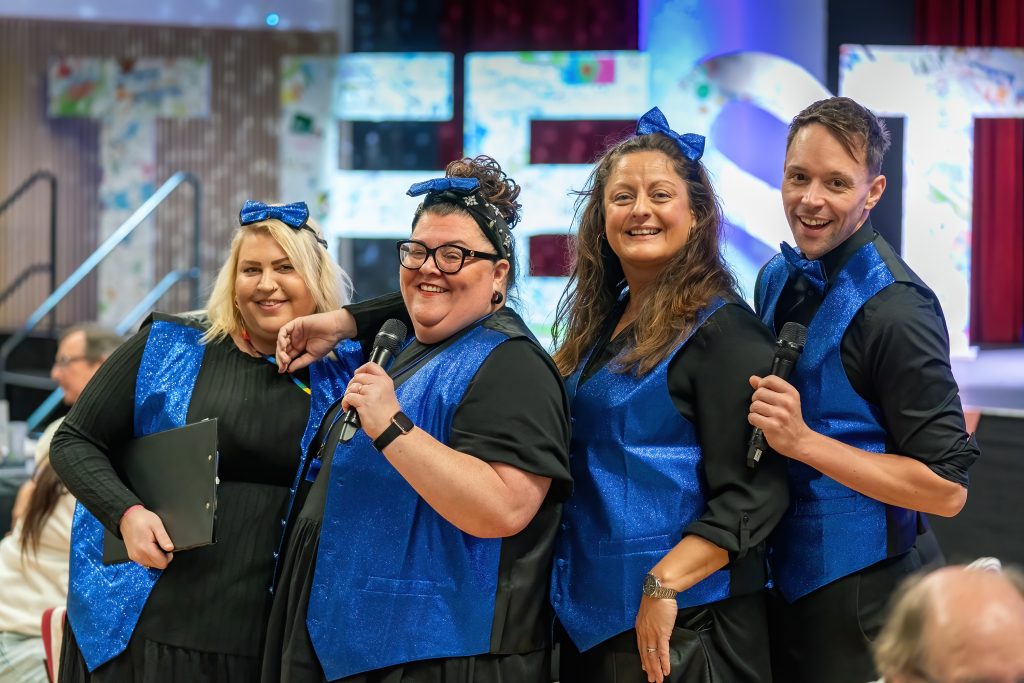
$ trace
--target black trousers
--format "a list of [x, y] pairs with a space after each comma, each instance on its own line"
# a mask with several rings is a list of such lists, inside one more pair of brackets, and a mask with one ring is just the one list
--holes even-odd
[[[770, 670], [766, 628], [765, 593], [757, 593], [735, 597], [705, 606], [681, 610], [670, 640], [670, 666], [669, 683], [767, 683]], [[580, 653], [559, 625], [555, 635], [560, 640], [559, 683], [646, 683], [647, 677], [641, 668], [635, 629], [631, 629]]]
[[774, 590], [768, 596], [768, 618], [771, 637], [772, 679], [780, 683], [864, 683], [878, 678], [872, 659], [871, 645], [884, 624], [891, 595], [905, 578], [923, 566], [922, 553], [915, 547], [902, 555], [885, 560], [827, 585], [789, 604]]

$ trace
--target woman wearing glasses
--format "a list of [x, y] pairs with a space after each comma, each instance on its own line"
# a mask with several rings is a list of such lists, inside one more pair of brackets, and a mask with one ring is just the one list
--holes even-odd
[[[357, 369], [341, 406], [357, 410], [363, 429], [325, 457], [291, 535], [271, 616], [263, 681], [547, 681], [549, 626], [546, 593], [553, 541], [568, 483], [568, 423], [562, 383], [555, 367], [516, 313], [504, 305], [516, 274], [510, 229], [518, 222], [518, 187], [488, 156], [452, 162], [444, 177], [412, 186], [409, 194], [424, 197], [414, 216], [411, 239], [399, 243], [401, 297], [415, 336], [398, 354], [388, 373], [372, 362]], [[304, 365], [338, 339], [370, 331], [367, 308], [356, 307], [293, 322], [279, 337], [279, 364], [295, 368]]]

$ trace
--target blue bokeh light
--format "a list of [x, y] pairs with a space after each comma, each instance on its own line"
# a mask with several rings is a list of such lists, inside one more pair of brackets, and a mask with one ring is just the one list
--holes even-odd
[[266, 15], [265, 20], [267, 26], [274, 27], [278, 25], [280, 21], [280, 15], [275, 12], [271, 12]]

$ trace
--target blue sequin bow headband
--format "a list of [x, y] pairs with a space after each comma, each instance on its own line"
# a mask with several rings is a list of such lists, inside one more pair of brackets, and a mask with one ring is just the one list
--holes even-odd
[[638, 120], [636, 128], [636, 135], [640, 136], [655, 133], [661, 133], [672, 139], [680, 148], [684, 156], [691, 161], [697, 161], [702, 157], [705, 145], [705, 137], [701, 135], [692, 133], [678, 134], [670, 128], [666, 118], [658, 107], [654, 107], [645, 114]]
[[317, 241], [326, 249], [329, 244], [307, 223], [309, 216], [309, 211], [305, 202], [299, 202], [283, 205], [268, 205], [262, 202], [247, 200], [240, 211], [239, 216], [239, 223], [241, 227], [270, 219], [276, 219], [296, 230], [304, 229], [312, 233]]
[[478, 179], [461, 177], [442, 177], [413, 184], [406, 193], [413, 197], [427, 194], [417, 209], [413, 222], [413, 226], [424, 209], [435, 204], [446, 203], [456, 204], [468, 212], [494, 247], [501, 258], [511, 259], [513, 241], [509, 225], [496, 207], [485, 199], [479, 192], [480, 184]]

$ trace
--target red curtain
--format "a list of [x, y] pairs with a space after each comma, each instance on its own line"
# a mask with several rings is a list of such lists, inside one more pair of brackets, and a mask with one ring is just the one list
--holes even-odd
[[[970, 339], [974, 343], [1022, 343], [1024, 339], [1024, 192], [1024, 119], [978, 119], [975, 126]], [[1024, 9], [1018, 0], [915, 0], [915, 37], [918, 44], [990, 47], [1024, 47]]]

